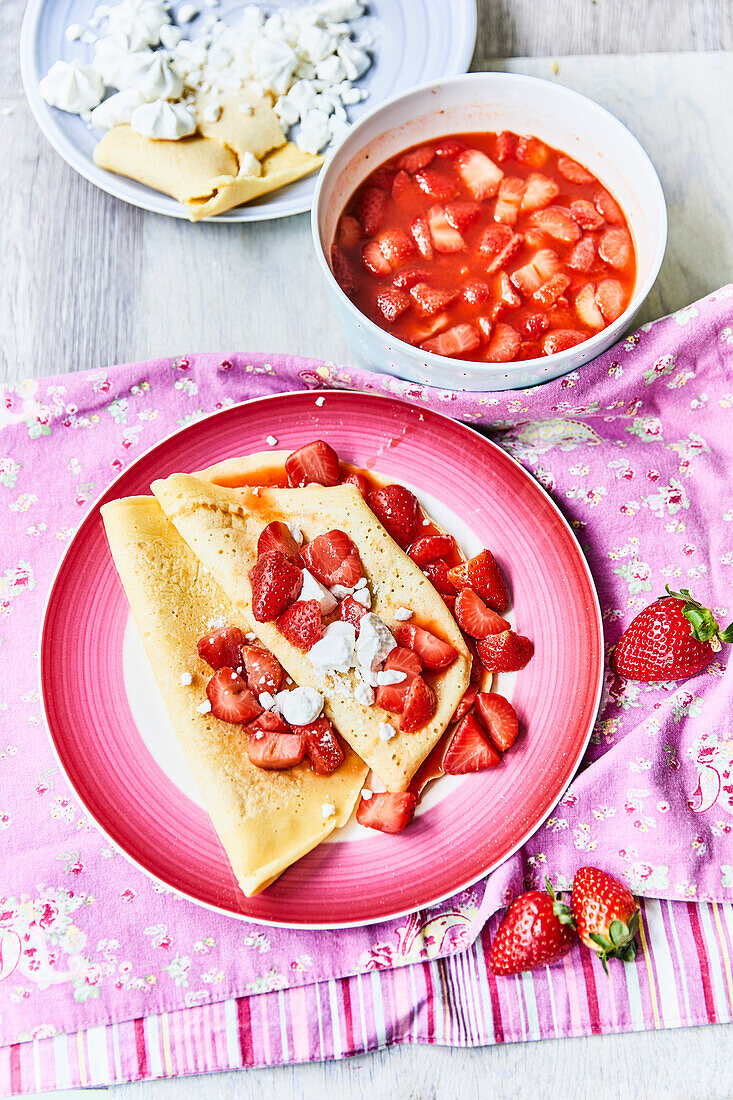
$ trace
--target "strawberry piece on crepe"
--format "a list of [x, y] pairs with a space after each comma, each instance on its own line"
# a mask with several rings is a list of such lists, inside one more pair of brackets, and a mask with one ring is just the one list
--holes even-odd
[[338, 584], [352, 588], [364, 573], [358, 550], [352, 539], [345, 532], [335, 529], [317, 536], [303, 547], [300, 553], [301, 563], [323, 584], [327, 586]]
[[256, 559], [256, 563], [248, 572], [252, 593], [252, 604], [253, 616], [257, 622], [267, 622], [276, 619], [297, 597], [302, 586], [302, 570], [278, 551], [268, 551]]
[[449, 572], [450, 579], [457, 589], [470, 588], [476, 592], [489, 607], [501, 614], [508, 608], [509, 599], [505, 583], [496, 561], [490, 551], [485, 549], [478, 555], [452, 568]]
[[366, 827], [390, 834], [395, 834], [403, 831], [413, 818], [417, 802], [416, 795], [408, 793], [371, 792], [368, 799], [363, 796], [358, 806], [356, 818], [358, 823]]
[[313, 483], [325, 486], [332, 486], [338, 484], [340, 475], [340, 465], [337, 453], [324, 440], [316, 440], [299, 448], [290, 454], [286, 460], [285, 467], [289, 485], [295, 488], [302, 487]]
[[226, 666], [236, 669], [242, 667], [242, 650], [245, 640], [242, 631], [235, 627], [224, 627], [204, 636], [198, 641], [197, 648], [199, 657], [207, 663], [212, 669], [216, 670]]
[[451, 666], [457, 657], [457, 652], [453, 646], [426, 629], [419, 626], [407, 623], [401, 623], [394, 631], [394, 636], [399, 645], [414, 651], [428, 670], [441, 671]]
[[445, 773], [453, 775], [473, 773], [497, 766], [500, 762], [500, 757], [487, 737], [483, 728], [473, 713], [469, 712], [459, 722], [443, 759], [443, 769]]
[[261, 713], [263, 709], [243, 679], [230, 667], [224, 666], [214, 673], [207, 685], [206, 691], [213, 716], [229, 723], [244, 724], [249, 723]]

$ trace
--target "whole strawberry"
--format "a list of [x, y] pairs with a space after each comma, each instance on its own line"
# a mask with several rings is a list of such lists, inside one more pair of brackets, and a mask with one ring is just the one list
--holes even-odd
[[571, 908], [579, 938], [583, 944], [598, 954], [607, 973], [607, 958], [616, 957], [625, 962], [634, 960], [637, 948], [636, 937], [639, 926], [639, 909], [633, 896], [626, 886], [598, 868], [587, 866], [579, 869], [574, 878], [571, 897]]
[[667, 585], [668, 596], [659, 599], [639, 613], [633, 620], [620, 639], [611, 658], [611, 666], [614, 671], [630, 680], [645, 682], [684, 679], [700, 671], [711, 661], [723, 642], [733, 642], [733, 624], [721, 632], [712, 612], [697, 602], [686, 589], [674, 593]]
[[555, 911], [556, 902], [553, 893], [537, 890], [532, 890], [520, 896], [509, 907], [500, 924], [493, 941], [489, 956], [489, 964], [495, 975], [509, 975], [555, 963], [571, 951], [575, 938], [575, 933], [565, 914], [558, 916]]

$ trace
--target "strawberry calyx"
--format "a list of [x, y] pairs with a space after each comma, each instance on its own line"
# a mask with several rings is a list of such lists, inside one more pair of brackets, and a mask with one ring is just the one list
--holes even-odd
[[715, 652], [720, 651], [722, 642], [733, 643], [733, 622], [725, 630], [721, 631], [719, 625], [712, 612], [695, 600], [688, 589], [682, 589], [678, 592], [674, 591], [666, 584], [666, 591], [669, 596], [684, 601], [684, 606], [681, 612], [691, 625], [693, 635], [698, 642], [710, 644], [711, 649]]
[[553, 901], [553, 912], [558, 918], [561, 924], [567, 924], [572, 925], [575, 929], [575, 918], [571, 908], [562, 899], [562, 892], [557, 894], [550, 880], [549, 876], [545, 876], [545, 885], [548, 893]]
[[610, 923], [607, 937], [597, 932], [590, 932], [589, 937], [600, 949], [598, 956], [607, 974], [607, 958], [617, 958], [624, 962], [632, 962], [637, 952], [637, 943], [635, 938], [639, 930], [639, 910], [637, 909], [632, 916], [628, 924], [618, 919]]

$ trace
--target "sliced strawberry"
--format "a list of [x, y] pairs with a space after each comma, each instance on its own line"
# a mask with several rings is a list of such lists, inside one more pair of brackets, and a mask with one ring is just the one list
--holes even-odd
[[[480, 682], [483, 678], [483, 669], [478, 659], [473, 659], [472, 664], [471, 677], [469, 685], [461, 699], [451, 719], [452, 722], [459, 722], [471, 710], [477, 694], [479, 690]], [[476, 670], [480, 671], [475, 675]]]
[[593, 200], [596, 207], [606, 222], [616, 225], [624, 225], [625, 221], [623, 213], [620, 207], [607, 191], [601, 189], [595, 195]]
[[567, 210], [558, 206], [550, 206], [544, 209], [536, 211], [532, 216], [532, 223], [544, 233], [564, 243], [572, 243], [580, 238], [581, 232], [579, 225], [573, 219]]
[[435, 204], [428, 210], [427, 219], [432, 244], [436, 251], [443, 253], [452, 253], [463, 250], [467, 247], [461, 234], [449, 223], [444, 207]]
[[446, 606], [452, 614], [454, 609], [456, 597], [454, 594], [441, 593], [441, 597]]
[[389, 275], [391, 271], [391, 266], [389, 262], [385, 257], [377, 241], [371, 241], [364, 246], [362, 253], [362, 263], [371, 273], [377, 276]]
[[562, 296], [569, 285], [571, 280], [568, 276], [561, 274], [556, 274], [540, 287], [532, 296], [533, 301], [541, 305], [546, 309], [557, 301]]
[[494, 327], [491, 338], [484, 353], [485, 360], [489, 362], [511, 362], [515, 357], [521, 344], [521, 338], [515, 329], [511, 326], [497, 321]]
[[329, 719], [322, 717], [312, 723], [300, 726], [296, 725], [292, 727], [293, 731], [304, 736], [306, 744], [306, 751], [311, 763], [313, 771], [318, 774], [325, 775], [333, 773], [344, 760], [344, 752]]
[[347, 595], [339, 604], [338, 615], [339, 619], [351, 623], [355, 628], [358, 636], [361, 618], [367, 613], [368, 609], [351, 595]]
[[579, 199], [571, 202], [569, 210], [572, 217], [583, 230], [592, 230], [600, 228], [603, 223], [603, 218], [593, 204], [587, 200]]
[[256, 622], [267, 622], [276, 619], [297, 597], [302, 586], [302, 570], [278, 551], [268, 551], [257, 559], [256, 563], [248, 572], [252, 593], [252, 610]]
[[244, 644], [244, 636], [241, 630], [235, 627], [225, 627], [210, 633], [198, 640], [197, 648], [199, 657], [215, 670], [225, 666], [237, 669], [242, 667], [242, 648]]
[[406, 732], [413, 732], [420, 729], [432, 719], [437, 709], [437, 701], [434, 691], [419, 675], [412, 680], [408, 689], [403, 710], [399, 722], [400, 730]]
[[589, 272], [595, 262], [596, 252], [596, 245], [593, 237], [585, 235], [574, 246], [566, 262], [568, 267], [585, 273]]
[[410, 307], [410, 299], [405, 292], [394, 287], [387, 287], [379, 290], [376, 299], [377, 306], [387, 321], [391, 323]]
[[362, 235], [362, 227], [358, 220], [352, 216], [348, 215], [343, 215], [339, 222], [338, 229], [338, 244], [343, 248], [352, 248], [360, 239]]
[[444, 311], [429, 319], [421, 326], [414, 326], [410, 334], [407, 338], [412, 345], [418, 346], [426, 339], [447, 328], [450, 324], [451, 319], [448, 313]]
[[401, 623], [394, 629], [394, 636], [399, 646], [411, 649], [416, 653], [427, 669], [435, 671], [443, 670], [451, 666], [457, 658], [457, 652], [453, 646], [424, 628], [407, 623]]
[[474, 349], [480, 344], [480, 335], [476, 328], [470, 323], [464, 323], [453, 327], [438, 335], [426, 341], [420, 345], [423, 350], [449, 357], [457, 357]]
[[549, 355], [558, 353], [567, 350], [588, 339], [587, 334], [571, 329], [555, 329], [544, 336], [542, 340], [542, 351], [544, 355]]
[[464, 285], [462, 291], [462, 295], [467, 304], [472, 305], [482, 305], [492, 300], [491, 287], [485, 282], [478, 280], [472, 280]]
[[525, 296], [529, 296], [553, 275], [559, 272], [562, 266], [559, 257], [552, 249], [540, 249], [527, 264], [513, 272], [510, 276], [511, 281]]
[[526, 185], [525, 180], [518, 177], [505, 176], [502, 180], [499, 189], [493, 217], [495, 222], [513, 226], [517, 219]]
[[388, 229], [378, 235], [377, 242], [383, 255], [393, 269], [404, 264], [414, 253], [414, 246], [406, 234], [400, 229]]
[[369, 236], [373, 236], [382, 228], [387, 212], [389, 204], [389, 197], [385, 191], [377, 187], [368, 187], [362, 193], [358, 200], [355, 213], [365, 232]]
[[316, 440], [293, 451], [286, 460], [285, 466], [289, 487], [302, 487], [313, 483], [325, 486], [332, 486], [338, 484], [340, 473], [338, 454], [323, 440]]
[[392, 185], [392, 198], [399, 204], [403, 203], [406, 205], [419, 196], [419, 189], [409, 174], [404, 169], [397, 172]]
[[444, 208], [445, 215], [449, 223], [453, 228], [461, 233], [474, 224], [481, 214], [482, 208], [481, 204], [469, 201], [455, 201], [446, 204]]
[[435, 147], [435, 155], [438, 157], [451, 160], [455, 159], [466, 147], [464, 143], [458, 139], [452, 138], [444, 138]]
[[575, 310], [580, 321], [588, 327], [599, 330], [605, 327], [606, 322], [595, 302], [595, 285], [589, 282], [582, 287], [575, 298]]
[[510, 226], [496, 225], [490, 225], [482, 233], [477, 245], [477, 249], [480, 254], [491, 262], [491, 266], [487, 269], [490, 273], [503, 266], [516, 251], [521, 243], [521, 237], [515, 234]]
[[293, 536], [287, 524], [281, 521], [272, 521], [261, 531], [257, 545], [257, 556], [259, 557], [270, 551], [278, 551], [290, 560], [294, 560], [298, 555], [300, 547]]
[[541, 357], [541, 349], [539, 344], [534, 341], [522, 341], [516, 357], [517, 362]]
[[353, 471], [341, 477], [339, 484], [351, 484], [357, 487], [362, 496], [366, 499], [370, 489], [370, 484], [366, 475]]
[[496, 766], [500, 763], [500, 757], [485, 735], [481, 726], [473, 713], [468, 713], [459, 723], [443, 759], [443, 769], [446, 774], [457, 775], [481, 771]]
[[397, 168], [412, 174], [428, 166], [434, 158], [435, 153], [433, 147], [428, 145], [422, 145], [402, 155], [397, 163]]
[[520, 332], [531, 339], [535, 339], [548, 329], [549, 322], [545, 313], [526, 313], [516, 318], [515, 324]]
[[374, 513], [395, 541], [403, 548], [407, 547], [413, 540], [417, 532], [421, 516], [419, 504], [414, 494], [401, 485], [391, 484], [373, 491], [369, 496], [367, 502]]
[[262, 708], [244, 680], [230, 667], [224, 666], [215, 672], [208, 682], [206, 691], [211, 707], [211, 712], [216, 718], [232, 723], [243, 724], [249, 722], [262, 712]]
[[377, 706], [393, 714], [400, 714], [403, 712], [411, 680], [406, 678], [399, 683], [385, 685], [381, 685], [376, 689], [375, 700]]
[[303, 564], [322, 584], [329, 586], [340, 584], [346, 587], [353, 587], [363, 574], [362, 566], [357, 547], [347, 534], [337, 529], [317, 536], [302, 549], [300, 557]]
[[520, 208], [522, 212], [533, 212], [547, 207], [559, 193], [559, 188], [557, 184], [546, 176], [540, 173], [531, 173], [527, 179], [525, 189], [522, 196]]
[[482, 335], [482, 339], [485, 341], [490, 338], [493, 327], [493, 318], [485, 315], [483, 315], [476, 318], [476, 322]]
[[250, 736], [247, 746], [247, 753], [251, 763], [264, 770], [284, 770], [293, 767], [302, 761], [306, 751], [306, 739], [302, 734], [294, 732], [281, 732], [258, 729]]
[[402, 793], [372, 792], [369, 799], [362, 798], [357, 809], [356, 819], [358, 823], [366, 827], [390, 834], [395, 834], [403, 831], [413, 818], [417, 802], [417, 796], [409, 792]]
[[621, 269], [627, 266], [632, 256], [632, 247], [630, 235], [626, 229], [620, 227], [606, 230], [601, 237], [598, 248], [599, 255], [605, 262], [616, 268]]
[[455, 616], [462, 630], [471, 637], [478, 639], [510, 629], [510, 624], [493, 610], [489, 608], [481, 598], [472, 588], [465, 587], [458, 594], [455, 606]]
[[277, 658], [270, 652], [264, 648], [245, 644], [242, 651], [247, 685], [254, 694], [258, 696], [264, 692], [274, 694], [281, 689], [284, 676], [284, 672]]
[[428, 578], [439, 593], [446, 595], [456, 596], [456, 590], [448, 575], [449, 567], [446, 561], [441, 559], [427, 564], [423, 567], [423, 571]]
[[477, 695], [474, 708], [475, 713], [496, 749], [501, 752], [508, 750], [513, 744], [518, 734], [518, 721], [516, 713], [509, 701], [499, 694], [491, 692], [482, 692]]
[[396, 273], [393, 279], [393, 286], [401, 290], [408, 290], [414, 285], [419, 282], [425, 282], [429, 280], [431, 276], [431, 272], [424, 269], [412, 268], [406, 268]]
[[453, 172], [443, 168], [431, 167], [416, 171], [414, 177], [416, 182], [424, 193], [437, 202], [443, 202], [453, 197], [457, 190], [457, 181]]
[[525, 135], [518, 138], [516, 150], [516, 159], [522, 163], [527, 164], [535, 168], [541, 168], [546, 161], [549, 154], [548, 148], [538, 139], [534, 137]]
[[561, 156], [558, 161], [558, 170], [562, 176], [570, 182], [578, 184], [588, 184], [595, 182], [595, 177], [585, 168], [569, 157], [565, 156]]
[[457, 156], [454, 162], [463, 181], [473, 198], [479, 201], [484, 200], [496, 194], [504, 174], [502, 170], [484, 153], [475, 149], [466, 149]]
[[498, 634], [492, 634], [477, 642], [477, 651], [482, 662], [487, 671], [495, 673], [518, 671], [526, 666], [534, 652], [533, 643], [527, 638], [516, 633], [511, 629]]
[[422, 567], [445, 556], [453, 550], [455, 544], [452, 536], [443, 534], [444, 535], [431, 535], [419, 537], [409, 547], [407, 551], [409, 557], [418, 565]]
[[283, 636], [294, 646], [303, 651], [308, 651], [321, 637], [322, 629], [320, 604], [316, 599], [305, 601], [296, 601], [279, 616], [276, 621], [277, 626]]
[[357, 288], [357, 281], [352, 267], [344, 252], [338, 245], [332, 243], [331, 250], [331, 268], [335, 278], [341, 288], [347, 295], [352, 296], [355, 292]]
[[409, 228], [409, 231], [422, 257], [430, 262], [433, 258], [433, 251], [432, 240], [427, 220], [422, 216], [417, 216], [412, 222]]
[[397, 170], [394, 166], [382, 165], [371, 175], [371, 182], [376, 186], [387, 192], [392, 190], [393, 183], [397, 173]]
[[507, 160], [512, 159], [516, 156], [517, 142], [517, 136], [511, 132], [501, 132], [497, 135], [496, 146], [496, 159], [499, 163], [503, 163]]
[[477, 555], [450, 570], [450, 579], [458, 589], [470, 588], [478, 594], [486, 604], [498, 613], [503, 613], [509, 605], [509, 599], [504, 579], [494, 558], [489, 550], [485, 549]]
[[254, 720], [247, 725], [247, 729], [250, 734], [254, 734], [263, 731], [267, 732], [288, 733], [291, 728], [285, 720], [280, 714], [273, 711], [263, 710]]
[[498, 299], [500, 303], [508, 308], [517, 308], [521, 303], [521, 299], [512, 285], [508, 275], [503, 271], [497, 276], [497, 287]]
[[410, 648], [403, 647], [398, 645], [388, 655], [383, 666], [385, 671], [400, 671], [406, 673], [406, 679], [410, 681], [422, 673], [422, 661], [418, 653]]
[[596, 287], [595, 298], [596, 305], [608, 324], [618, 318], [625, 309], [625, 294], [623, 286], [617, 279], [601, 279]]
[[458, 291], [451, 291], [441, 288], [432, 287], [426, 283], [417, 283], [411, 287], [409, 293], [419, 314], [423, 316], [432, 316], [442, 311], [458, 297]]

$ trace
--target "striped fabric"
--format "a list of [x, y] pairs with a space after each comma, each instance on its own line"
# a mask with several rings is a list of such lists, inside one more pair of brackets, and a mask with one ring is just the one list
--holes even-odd
[[690, 1026], [733, 1020], [733, 903], [688, 903], [642, 899], [641, 948], [633, 965], [610, 964], [609, 979], [590, 952], [577, 948], [557, 966], [498, 981], [487, 968], [488, 947], [499, 919], [494, 916], [479, 939], [465, 952], [436, 962], [413, 965], [182, 1010], [7, 1047], [0, 1050], [0, 1092], [12, 1094], [345, 1057], [400, 1043], [432, 1043], [457, 1046], [475, 1046], [548, 1038]]

